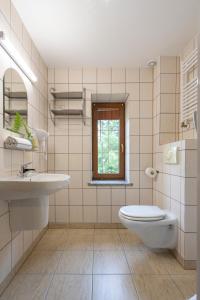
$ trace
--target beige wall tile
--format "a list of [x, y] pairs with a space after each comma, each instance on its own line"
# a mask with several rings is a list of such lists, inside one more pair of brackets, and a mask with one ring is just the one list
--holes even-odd
[[97, 82], [100, 83], [111, 83], [111, 68], [98, 68], [97, 71]]
[[0, 249], [2, 249], [11, 239], [11, 235], [9, 223], [9, 214], [7, 213], [1, 217], [0, 220], [0, 225], [1, 223], [0, 228], [1, 233], [0, 236], [1, 236], [0, 243]]
[[22, 41], [22, 22], [14, 6], [11, 1], [11, 26], [12, 28], [16, 34], [19, 40]]
[[11, 1], [9, 0], [1, 0], [0, 3], [1, 11], [4, 15], [9, 23], [10, 23], [10, 17]]
[[82, 153], [82, 137], [80, 136], [70, 136], [69, 139], [69, 153]]
[[175, 127], [176, 129], [175, 125], [176, 115], [174, 114], [163, 114], [161, 115], [160, 124], [160, 132], [163, 133], [171, 133], [175, 132]]
[[68, 69], [66, 68], [62, 68], [64, 69], [55, 69], [55, 83], [68, 83]]
[[125, 82], [125, 69], [123, 68], [112, 68], [112, 82], [115, 83], [121, 83]]
[[141, 83], [140, 86], [140, 99], [143, 101], [152, 101], [153, 97], [153, 88], [151, 83]]
[[68, 221], [69, 217], [68, 219], [69, 211], [68, 206], [66, 206], [56, 205], [55, 208], [55, 219], [57, 223], [68, 223]]
[[141, 68], [140, 71], [140, 81], [144, 83], [145, 82], [153, 82], [153, 69], [148, 67], [146, 68]]
[[70, 205], [82, 205], [82, 189], [77, 189], [79, 188], [71, 189], [70, 187], [69, 192], [69, 201]]
[[132, 100], [135, 101], [133, 100], [139, 101], [140, 99], [139, 83], [126, 83], [126, 92], [129, 93], [129, 98], [127, 99]]
[[83, 221], [83, 207], [81, 206], [72, 206], [68, 207], [70, 208], [70, 222], [73, 223], [82, 223]]
[[111, 189], [109, 188], [105, 189], [101, 188], [98, 188], [97, 191], [97, 204], [100, 205], [111, 205]]
[[96, 83], [97, 81], [97, 77], [96, 79], [97, 73], [97, 72], [96, 68], [84, 68], [83, 71], [83, 83]]
[[121, 207], [121, 205], [115, 206], [117, 205], [113, 206], [112, 207], [112, 215], [111, 220], [112, 218], [112, 223], [114, 223], [115, 224], [120, 222], [119, 215], [118, 215], [120, 207]]
[[160, 72], [163, 73], [169, 73], [167, 74], [172, 73], [178, 73], [179, 70], [177, 70], [177, 57], [175, 56], [164, 56], [160, 57]]
[[96, 189], [83, 189], [83, 205], [95, 205], [96, 207], [97, 199], [97, 194]]
[[70, 68], [69, 71], [69, 83], [82, 83], [82, 69], [80, 68]]
[[1, 267], [0, 278], [0, 282], [2, 282], [7, 276], [11, 271], [11, 244], [9, 243], [8, 245], [3, 248], [0, 252], [0, 263]]
[[56, 205], [68, 205], [68, 189], [64, 189], [62, 190], [61, 190], [55, 193], [55, 201]]
[[23, 254], [23, 232], [20, 232], [12, 241], [12, 269], [15, 266], [22, 256]]
[[126, 205], [138, 205], [140, 201], [139, 189], [127, 189], [126, 192]]
[[111, 223], [111, 206], [98, 206], [97, 209], [97, 219], [98, 223]]
[[152, 118], [153, 108], [152, 102], [148, 101], [140, 101], [140, 118]]
[[126, 82], [139, 82], [140, 80], [140, 72], [139, 68], [126, 68]]
[[121, 206], [125, 205], [125, 189], [121, 189], [115, 188], [117, 189], [112, 189], [112, 205], [123, 205]]
[[55, 171], [59, 171], [63, 170], [64, 171], [68, 170], [68, 156], [65, 154], [55, 154]]
[[81, 171], [82, 169], [82, 155], [80, 154], [69, 154], [69, 170], [77, 170]]
[[161, 93], [176, 93], [176, 74], [161, 74]]
[[31, 245], [33, 241], [33, 235], [31, 230], [26, 230], [28, 231], [24, 231], [23, 234], [23, 251], [25, 252]]
[[84, 206], [83, 211], [83, 217], [84, 223], [96, 223], [97, 221], [97, 207], [95, 206]]

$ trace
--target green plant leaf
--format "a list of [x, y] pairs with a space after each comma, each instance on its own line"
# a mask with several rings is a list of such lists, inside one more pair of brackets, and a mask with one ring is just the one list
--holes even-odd
[[32, 140], [32, 134], [29, 128], [23, 119], [23, 126], [25, 130], [26, 134], [26, 137], [30, 140]]
[[31, 142], [32, 144], [33, 142], [33, 137], [32, 133], [30, 129], [23, 118], [20, 113], [16, 112], [16, 114], [11, 127], [11, 131], [18, 133], [23, 133], [23, 135], [25, 130], [25, 138], [29, 139]]
[[21, 113], [16, 112], [15, 118], [14, 118], [11, 129], [15, 132], [18, 133], [19, 133], [21, 128], [22, 128], [23, 124], [23, 119], [21, 115], [19, 114]]

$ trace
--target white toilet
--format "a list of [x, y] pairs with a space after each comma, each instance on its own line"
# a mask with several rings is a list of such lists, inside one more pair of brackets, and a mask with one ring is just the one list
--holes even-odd
[[177, 229], [176, 222], [177, 224], [177, 219], [174, 214], [168, 211], [162, 210], [156, 206], [145, 206], [132, 205], [128, 206], [120, 207], [119, 213], [119, 217], [123, 225], [130, 230], [135, 231], [147, 247], [159, 249], [160, 248], [166, 248], [171, 249], [175, 248], [177, 240]]

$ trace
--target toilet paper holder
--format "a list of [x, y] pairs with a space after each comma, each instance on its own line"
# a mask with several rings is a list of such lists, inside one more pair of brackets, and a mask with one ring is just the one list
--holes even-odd
[[149, 167], [145, 169], [145, 173], [148, 177], [153, 178], [155, 178], [159, 172], [159, 171], [151, 167]]

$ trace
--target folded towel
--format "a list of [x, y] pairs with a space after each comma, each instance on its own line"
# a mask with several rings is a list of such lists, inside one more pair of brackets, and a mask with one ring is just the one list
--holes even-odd
[[5, 148], [9, 149], [24, 150], [30, 150], [32, 149], [32, 145], [31, 141], [27, 140], [29, 139], [24, 139], [24, 138], [8, 136], [4, 142], [4, 144]]

